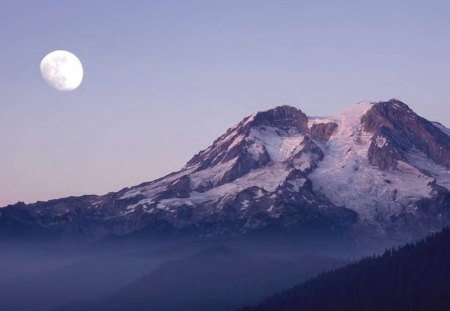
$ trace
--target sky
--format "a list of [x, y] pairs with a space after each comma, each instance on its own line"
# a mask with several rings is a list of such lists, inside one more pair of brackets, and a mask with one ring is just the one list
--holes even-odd
[[[19, 201], [31, 202], [73, 195], [106, 193], [154, 179], [181, 168], [190, 158], [246, 115], [280, 105], [293, 105], [309, 115], [322, 116], [333, 115], [357, 102], [364, 100], [379, 101], [397, 97], [422, 116], [450, 127], [450, 1], [383, 0], [301, 1], [265, 0], [115, 1], [46, 1], [2, 0], [0, 12], [0, 207]], [[58, 92], [46, 84], [40, 75], [39, 64], [47, 52], [62, 48], [75, 53], [83, 63], [85, 74], [82, 85], [74, 92]]]

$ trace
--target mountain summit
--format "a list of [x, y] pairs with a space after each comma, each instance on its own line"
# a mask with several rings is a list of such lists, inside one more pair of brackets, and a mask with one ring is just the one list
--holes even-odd
[[248, 116], [213, 142], [211, 146], [195, 155], [181, 170], [154, 181], [101, 196], [72, 197], [31, 204], [18, 203], [0, 209], [0, 235], [44, 234], [83, 235], [98, 238], [116, 235], [143, 234], [190, 233], [198, 235], [215, 235], [238, 234], [260, 231], [348, 233], [357, 230], [384, 235], [398, 233], [407, 235], [435, 230], [450, 223], [450, 130], [438, 123], [430, 122], [414, 113], [407, 105], [397, 100], [384, 102], [361, 102], [336, 116], [327, 118], [309, 117], [296, 107], [283, 106]]

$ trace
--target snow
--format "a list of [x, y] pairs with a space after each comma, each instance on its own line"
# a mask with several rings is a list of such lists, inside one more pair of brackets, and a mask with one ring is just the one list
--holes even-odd
[[312, 162], [312, 154], [309, 152], [303, 152], [300, 156], [293, 159], [293, 164], [296, 169], [300, 169], [301, 171], [305, 171], [311, 168]]
[[191, 181], [191, 188], [195, 189], [202, 185], [207, 185], [211, 184], [216, 185], [223, 177], [226, 172], [230, 171], [235, 164], [238, 158], [234, 158], [224, 163], [220, 163], [210, 168], [199, 171], [194, 173], [189, 176]]
[[[264, 196], [264, 192], [260, 189], [258, 189], [258, 190], [255, 197], [253, 198], [258, 199]], [[278, 183], [281, 184], [281, 183], [282, 182]]]
[[138, 206], [144, 206], [144, 210], [147, 206], [155, 203], [154, 198], [156, 195], [165, 190], [170, 183], [180, 178], [193, 172], [198, 167], [194, 166], [194, 167], [189, 168], [165, 177], [159, 180], [155, 181], [143, 186], [137, 186], [130, 189], [123, 194], [118, 200], [122, 200], [132, 198], [136, 196], [141, 195], [145, 197], [134, 204], [131, 204], [126, 207], [126, 211], [122, 215], [122, 216], [135, 211]]
[[259, 161], [262, 155], [264, 154], [265, 150], [265, 149], [262, 143], [255, 141], [247, 147], [248, 152], [249, 152], [256, 161]]
[[[231, 144], [229, 145], [234, 145], [232, 144], [235, 143], [237, 144], [239, 141], [239, 136], [240, 136], [236, 130], [238, 127], [237, 125], [227, 131], [227, 133], [223, 135], [218, 142], [217, 142], [212, 146], [208, 147], [205, 151], [205, 152], [209, 152], [213, 147], [218, 148], [222, 146], [231, 142]], [[229, 146], [228, 149], [231, 149], [231, 147]], [[237, 140], [237, 142], [234, 141]]]
[[91, 207], [97, 208], [102, 204], [102, 200], [100, 199], [101, 200], [97, 200], [91, 203], [91, 205], [87, 208], [93, 208]]
[[[257, 114], [252, 114], [239, 123], [235, 125], [229, 129], [227, 131], [220, 139], [216, 144], [216, 147], [218, 147], [231, 142], [231, 143], [228, 147], [228, 149], [230, 149], [236, 145], [244, 139], [244, 136], [238, 134], [237, 129], [238, 129], [244, 126], [253, 121], [256, 115]], [[213, 147], [211, 145], [209, 148], [205, 150], [206, 151]]]
[[438, 128], [443, 132], [449, 136], [450, 136], [450, 129], [437, 122], [432, 122], [434, 126]]
[[135, 211], [136, 207], [140, 205], [152, 204], [153, 202], [153, 198], [146, 198], [141, 200], [135, 204], [128, 205], [126, 209], [127, 210], [131, 211]]
[[[370, 165], [367, 155], [371, 142], [372, 134], [364, 131], [361, 124], [361, 117], [371, 108], [372, 104], [367, 102], [362, 102], [338, 115], [335, 119], [339, 126], [337, 131], [325, 145], [326, 152], [323, 161], [319, 162], [317, 168], [309, 176], [316, 190], [321, 191], [336, 205], [345, 206], [358, 212], [362, 218], [372, 219], [379, 213], [391, 214], [399, 211], [404, 207], [412, 206], [411, 202], [423, 197], [429, 197], [432, 189], [428, 184], [434, 179], [423, 174], [414, 167], [404, 162], [399, 162], [398, 170], [382, 171]], [[386, 142], [382, 139], [377, 139], [378, 146], [383, 146]]]
[[257, 113], [253, 113], [255, 114], [251, 114], [250, 116], [246, 117], [248, 118], [244, 121], [243, 126], [244, 126], [253, 121]]
[[426, 198], [430, 197], [430, 193], [432, 189], [430, 185], [434, 180], [434, 178], [424, 174], [414, 166], [408, 163], [402, 161], [398, 161], [397, 166], [397, 170], [391, 170], [386, 173], [387, 178], [390, 178], [393, 184], [399, 187], [398, 191], [399, 195], [404, 197], [413, 199], [422, 198]]
[[160, 202], [159, 202], [156, 207], [158, 209], [164, 210], [167, 211], [171, 211], [170, 206], [167, 205], [167, 204]]
[[292, 191], [295, 192], [299, 192], [300, 188], [302, 188], [304, 185], [306, 181], [306, 179], [304, 178], [298, 178], [300, 179], [296, 179], [288, 181], [288, 182], [292, 187]]
[[121, 213], [120, 212], [120, 216], [124, 216], [128, 214], [132, 213], [136, 210], [133, 209], [131, 210], [127, 210]]
[[165, 199], [160, 202], [160, 204], [164, 204], [168, 206], [178, 206], [186, 204], [188, 201], [194, 204], [216, 201], [230, 196], [234, 196], [244, 190], [254, 186], [259, 187], [265, 191], [259, 190], [254, 199], [260, 198], [264, 195], [264, 191], [270, 192], [274, 192], [279, 185], [283, 183], [289, 173], [289, 169], [282, 163], [274, 163], [272, 164], [260, 169], [254, 170], [230, 183], [227, 183], [211, 189], [202, 193], [196, 192], [195, 191], [191, 192], [189, 198], [175, 198]]
[[284, 161], [292, 155], [296, 148], [300, 146], [304, 138], [302, 134], [297, 132], [283, 133], [278, 129], [271, 127], [260, 127], [258, 128], [252, 128], [249, 135], [248, 139], [255, 142], [255, 144], [262, 145], [265, 149], [269, 155], [272, 160], [278, 162]]
[[143, 186], [137, 186], [130, 189], [123, 194], [118, 200], [128, 199], [134, 197], [138, 195], [142, 195], [146, 197], [152, 197], [165, 189], [167, 185], [176, 180], [182, 177], [191, 173], [197, 169], [197, 165], [189, 168], [165, 177], [159, 180], [155, 181]]
[[[338, 128], [336, 132], [324, 146], [326, 150], [324, 159], [319, 163], [319, 167], [312, 173], [313, 177], [329, 174], [337, 177], [343, 174], [345, 168], [355, 168], [361, 162], [367, 161], [367, 154], [370, 144], [371, 134], [363, 131], [360, 120], [363, 115], [370, 109], [371, 104], [363, 103], [365, 104], [359, 104], [336, 117], [334, 121], [338, 123]], [[322, 179], [320, 177], [318, 181]]]
[[[224, 174], [232, 168], [238, 158], [235, 158], [225, 163], [221, 163], [211, 168], [195, 172], [196, 167], [192, 167], [167, 177], [159, 181], [153, 182], [148, 185], [134, 188], [122, 195], [119, 199], [126, 199], [134, 197], [138, 195], [142, 195], [146, 197], [134, 204], [131, 204], [125, 209], [134, 211], [137, 206], [144, 205], [150, 205], [156, 202], [155, 201], [154, 197], [161, 192], [165, 190], [170, 183], [188, 174], [191, 181], [191, 187], [194, 188], [211, 183], [215, 184], [220, 181]], [[169, 205], [161, 202], [160, 201], [157, 206], [158, 209], [169, 210]], [[191, 202], [185, 202], [182, 204], [194, 204]], [[197, 196], [201, 197], [201, 193]]]
[[308, 116], [308, 128], [310, 128], [311, 129], [313, 125], [318, 124], [325, 124], [334, 122], [335, 121], [329, 118], [323, 117], [312, 116]]
[[[450, 170], [433, 162], [422, 154], [411, 154], [407, 162], [399, 161], [397, 169], [382, 171], [370, 165], [367, 155], [373, 139], [377, 148], [382, 148], [388, 144], [386, 138], [380, 135], [373, 137], [373, 133], [365, 132], [361, 124], [361, 117], [372, 107], [373, 103], [362, 102], [334, 117], [323, 118], [311, 117], [308, 122], [309, 127], [315, 124], [335, 122], [339, 127], [326, 143], [319, 144], [325, 155], [323, 161], [318, 161], [318, 167], [308, 175], [316, 190], [323, 193], [335, 204], [355, 210], [363, 219], [372, 220], [381, 213], [387, 216], [403, 211], [414, 211], [414, 204], [418, 199], [430, 197], [433, 190], [431, 185], [435, 180], [437, 184], [450, 189]], [[232, 182], [220, 185], [201, 193], [193, 190], [187, 198], [172, 198], [156, 201], [155, 196], [166, 189], [171, 183], [184, 176], [189, 176], [192, 190], [202, 186], [217, 185], [236, 163], [237, 158], [197, 172], [198, 166], [193, 166], [149, 184], [132, 188], [125, 192], [120, 199], [127, 199], [140, 195], [146, 197], [138, 202], [127, 207], [123, 215], [133, 212], [139, 206], [143, 206], [145, 212], [153, 212], [160, 209], [174, 213], [176, 207], [183, 205], [196, 206], [202, 203], [215, 204], [219, 209], [223, 200], [234, 197], [244, 190], [255, 186], [260, 188], [254, 196], [241, 202], [241, 211], [249, 208], [251, 202], [269, 194], [269, 198], [274, 199], [279, 185], [283, 184], [292, 168], [308, 171], [312, 165], [314, 155], [308, 152], [303, 153], [293, 159], [291, 168], [286, 161], [299, 151], [305, 136], [294, 129], [287, 131], [272, 127], [264, 126], [251, 128], [247, 137], [237, 133], [237, 125], [225, 133], [217, 145], [228, 144], [228, 150], [247, 139], [247, 150], [257, 161], [266, 152], [273, 161], [262, 168], [253, 170]], [[288, 181], [291, 192], [299, 192], [306, 182], [305, 177]], [[449, 135], [450, 130], [439, 124], [434, 125]], [[253, 120], [254, 114], [241, 122], [241, 126]], [[272, 205], [267, 212], [274, 212]]]
[[239, 144], [244, 138], [244, 136], [242, 135], [238, 135], [240, 136], [235, 137], [232, 142], [228, 147], [228, 150], [230, 150], [235, 146]]
[[432, 176], [436, 179], [436, 184], [444, 187], [450, 191], [450, 170], [445, 167], [434, 162], [425, 155], [425, 154], [417, 152], [413, 152], [408, 155], [408, 161], [418, 168], [422, 171]]
[[245, 200], [241, 202], [242, 206], [241, 210], [244, 210], [248, 208], [250, 203], [250, 202], [249, 200]]
[[382, 136], [377, 136], [375, 139], [376, 146], [379, 148], [381, 148], [388, 144], [387, 143], [386, 138]]

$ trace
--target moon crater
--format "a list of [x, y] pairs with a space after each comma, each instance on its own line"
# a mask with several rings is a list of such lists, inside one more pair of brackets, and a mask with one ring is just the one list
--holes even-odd
[[43, 78], [53, 88], [60, 91], [72, 91], [79, 87], [83, 78], [83, 68], [81, 63], [77, 56], [70, 52], [65, 50], [56, 50], [46, 55], [42, 60], [40, 64], [40, 70]]

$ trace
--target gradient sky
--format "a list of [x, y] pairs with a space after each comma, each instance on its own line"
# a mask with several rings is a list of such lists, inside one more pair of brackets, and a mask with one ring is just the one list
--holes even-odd
[[[79, 194], [102, 194], [156, 178], [182, 167], [191, 156], [207, 146], [228, 128], [250, 113], [284, 104], [297, 106], [310, 115], [332, 115], [360, 100], [386, 100], [395, 97], [405, 102], [420, 115], [450, 126], [450, 1], [352, 1], [284, 1], [280, 0], [174, 1], [45, 1], [2, 0], [0, 11], [0, 206], [19, 201], [29, 202]], [[40, 76], [39, 63], [44, 54], [56, 49], [67, 49], [78, 55], [84, 65], [85, 79], [80, 88], [73, 92], [61, 93], [48, 86]]]

